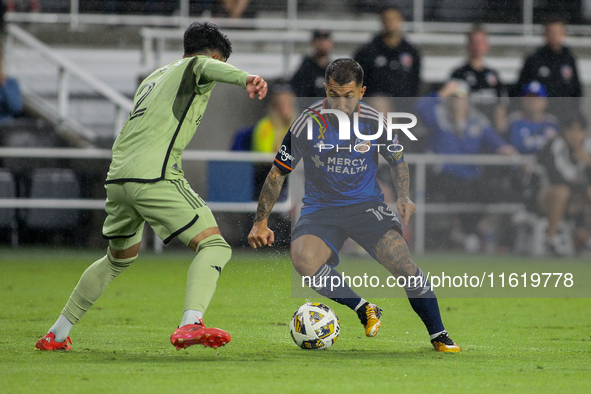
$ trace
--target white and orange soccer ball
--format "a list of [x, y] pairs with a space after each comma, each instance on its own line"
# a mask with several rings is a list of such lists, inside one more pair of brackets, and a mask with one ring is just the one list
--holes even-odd
[[291, 336], [296, 345], [304, 349], [327, 349], [332, 346], [337, 339], [340, 331], [340, 326], [338, 318], [332, 309], [326, 305], [321, 303], [314, 302], [302, 305], [294, 314], [290, 324], [290, 328]]

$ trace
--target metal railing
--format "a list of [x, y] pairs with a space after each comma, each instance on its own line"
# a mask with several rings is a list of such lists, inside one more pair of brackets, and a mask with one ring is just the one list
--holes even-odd
[[[6, 22], [27, 23], [65, 23], [75, 30], [81, 25], [88, 24], [132, 25], [144, 26], [185, 27], [192, 21], [198, 19], [190, 15], [190, 0], [178, 0], [178, 14], [169, 16], [153, 15], [84, 14], [80, 12], [80, 0], [70, 0], [69, 13], [32, 13], [10, 12], [5, 15]], [[285, 0], [285, 18], [262, 23], [256, 19], [228, 19], [224, 21], [218, 20], [219, 27], [264, 28], [264, 24], [273, 24], [265, 28], [303, 28], [303, 24], [298, 18], [299, 11], [297, 0]], [[466, 32], [470, 25], [466, 23], [432, 22], [425, 21], [427, 7], [424, 0], [413, 0], [412, 9], [412, 16], [407, 24], [410, 30], [416, 32], [446, 32]], [[516, 24], [492, 24], [486, 28], [493, 33], [507, 33], [529, 35], [535, 34], [541, 30], [540, 26], [534, 24], [534, 0], [521, 0], [522, 23]], [[336, 27], [341, 21], [323, 20], [321, 27], [340, 30]], [[568, 29], [574, 33], [587, 33], [591, 30], [589, 26], [573, 26]], [[354, 26], [364, 32], [366, 21], [355, 20]], [[366, 22], [373, 25], [372, 30], [376, 30], [378, 21]], [[318, 28], [318, 20], [315, 25], [311, 28]]]
[[[223, 31], [233, 43], [244, 44], [279, 44], [282, 48], [282, 74], [287, 77], [291, 74], [292, 59], [294, 55], [294, 43], [309, 43], [311, 34], [312, 26], [317, 25], [318, 21], [305, 21], [299, 20], [297, 30], [265, 29], [247, 31], [234, 29], [227, 29]], [[152, 28], [142, 28], [140, 32], [142, 39], [141, 67], [145, 72], [164, 66], [163, 55], [168, 42], [182, 43], [184, 30], [180, 29]], [[338, 25], [344, 30], [334, 30], [331, 38], [335, 43], [360, 45], [369, 42], [377, 29], [369, 29], [364, 32], [363, 25], [359, 28], [355, 22], [351, 21], [343, 25]], [[416, 45], [428, 45], [465, 46], [465, 39], [464, 35], [449, 33], [408, 33], [408, 39]], [[489, 34], [489, 44], [496, 46], [533, 48], [543, 44], [543, 38], [539, 36]], [[566, 37], [566, 44], [573, 48], [591, 48], [591, 37]]]
[[[425, 253], [426, 214], [432, 213], [488, 212], [493, 213], [512, 213], [522, 208], [524, 204], [514, 203], [485, 204], [475, 203], [426, 203], [427, 166], [446, 163], [480, 165], [507, 166], [516, 166], [524, 164], [532, 164], [535, 156], [527, 155], [509, 156], [487, 155], [449, 155], [427, 154], [406, 154], [405, 158], [409, 165], [413, 166], [415, 190], [414, 199], [417, 208], [414, 220], [414, 251], [418, 254]], [[107, 160], [111, 158], [111, 151], [106, 149], [90, 149], [0, 148], [0, 157], [23, 158], [103, 159]], [[31, 199], [18, 198], [14, 199], [0, 199], [0, 208], [16, 208], [93, 209], [102, 210], [105, 206], [104, 199], [70, 199], [66, 200], [46, 199]], [[273, 162], [274, 154], [204, 150], [188, 150], [183, 153], [183, 161], [219, 161], [258, 162]], [[230, 202], [207, 202], [211, 210], [222, 212], [256, 212], [257, 202], [240, 203]], [[279, 202], [275, 205], [274, 212], [289, 213], [297, 202], [289, 198], [283, 202]], [[296, 185], [290, 181], [289, 187], [303, 189], [303, 185]], [[162, 246], [155, 242], [156, 250]]]
[[[71, 88], [70, 83], [71, 78], [75, 78], [96, 93], [107, 100], [115, 106], [114, 135], [118, 134], [133, 106], [133, 102], [113, 88], [85, 71], [69, 60], [56, 54], [54, 50], [40, 41], [17, 25], [12, 24], [7, 27], [7, 53], [18, 42], [24, 45], [35, 53], [40, 55], [52, 64], [57, 66], [58, 71], [57, 80], [57, 106], [56, 111], [60, 120], [65, 121], [69, 120], [70, 114], [69, 110], [70, 104], [70, 92]], [[92, 138], [87, 133], [84, 138]]]

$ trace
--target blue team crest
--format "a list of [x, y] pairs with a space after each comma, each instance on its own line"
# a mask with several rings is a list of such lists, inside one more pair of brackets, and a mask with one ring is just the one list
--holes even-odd
[[363, 154], [364, 153], [368, 152], [371, 148], [371, 141], [358, 138], [357, 138], [355, 142], [355, 146], [354, 147], [355, 151]]

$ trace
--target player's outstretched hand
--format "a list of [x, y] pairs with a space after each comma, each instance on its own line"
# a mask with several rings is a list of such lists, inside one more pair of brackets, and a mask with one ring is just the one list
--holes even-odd
[[267, 83], [261, 76], [257, 75], [250, 75], [247, 79], [246, 89], [251, 99], [255, 99], [257, 93], [260, 101], [266, 96], [267, 92]]
[[266, 223], [260, 222], [255, 222], [248, 236], [248, 242], [251, 247], [255, 249], [259, 247], [272, 245], [274, 241], [274, 232], [267, 227]]
[[414, 203], [407, 197], [402, 197], [397, 200], [397, 209], [405, 225], [408, 225], [409, 220], [411, 215], [415, 213], [416, 207]]

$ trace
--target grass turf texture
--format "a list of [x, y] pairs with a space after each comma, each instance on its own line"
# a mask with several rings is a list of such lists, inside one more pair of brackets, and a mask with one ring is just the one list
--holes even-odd
[[[222, 275], [205, 320], [209, 326], [224, 328], [232, 334], [232, 343], [217, 350], [195, 346], [177, 352], [169, 342], [169, 337], [180, 321], [187, 269], [192, 258], [191, 253], [166, 253], [160, 257], [143, 253], [134, 265], [112, 283], [88, 314], [72, 329], [73, 350], [69, 352], [42, 352], [33, 350], [34, 344], [53, 323], [83, 270], [101, 256], [101, 252], [18, 251], [0, 250], [0, 297], [4, 301], [0, 314], [0, 392], [5, 393], [109, 393], [266, 392], [432, 392], [517, 392], [522, 393], [591, 392], [590, 299], [440, 299], [443, 320], [453, 339], [464, 349], [460, 354], [444, 354], [433, 351], [423, 325], [404, 298], [375, 300], [385, 311], [383, 318], [384, 325], [377, 338], [366, 338], [355, 314], [344, 307], [328, 301], [341, 320], [341, 334], [334, 346], [326, 351], [306, 351], [295, 347], [289, 335], [288, 323], [294, 311], [307, 300], [290, 298], [290, 271], [286, 254], [236, 253]], [[418, 264], [444, 260], [467, 262], [495, 257], [427, 255], [416, 259]]]

